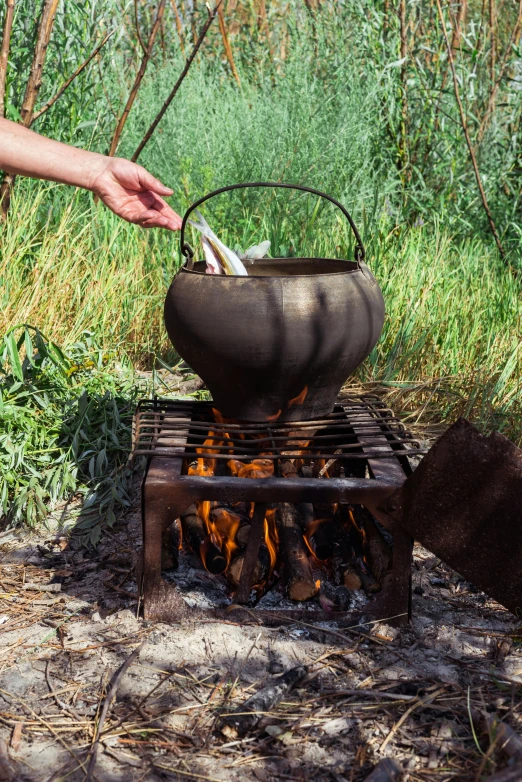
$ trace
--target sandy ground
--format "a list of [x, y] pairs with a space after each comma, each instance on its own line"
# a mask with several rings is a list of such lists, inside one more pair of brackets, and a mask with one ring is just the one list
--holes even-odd
[[[2, 599], [0, 613], [0, 780], [99, 780], [105, 782], [137, 782], [141, 780], [327, 780], [353, 782], [363, 780], [382, 757], [391, 756], [403, 765], [406, 780], [477, 782], [509, 763], [497, 741], [481, 731], [481, 714], [494, 711], [516, 730], [522, 730], [520, 711], [522, 668], [518, 620], [418, 546], [415, 551], [413, 621], [399, 632], [384, 623], [340, 629], [331, 624], [311, 628], [296, 622], [270, 628], [251, 623], [200, 621], [180, 625], [152, 624], [139, 617], [134, 569], [140, 544], [139, 492], [134, 489], [134, 507], [123, 516], [96, 551], [79, 550], [56, 529], [38, 534], [7, 532], [0, 536]], [[225, 726], [222, 717], [279, 674], [301, 663], [308, 666], [307, 677], [242, 738]], [[120, 678], [115, 699], [106, 699], [119, 667], [141, 643], [141, 651]], [[108, 708], [95, 754], [92, 749], [102, 711]]]

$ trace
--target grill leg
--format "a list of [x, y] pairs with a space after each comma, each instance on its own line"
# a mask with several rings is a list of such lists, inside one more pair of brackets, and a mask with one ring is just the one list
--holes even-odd
[[[141, 593], [143, 597], [144, 615], [145, 620], [176, 622], [190, 615], [191, 610], [175, 587], [164, 581], [161, 576], [161, 554], [163, 533], [182, 512], [191, 504], [192, 500], [171, 479], [176, 460], [154, 459], [150, 464], [142, 485], [143, 556]], [[170, 479], [168, 491], [164, 490]]]
[[406, 625], [411, 618], [411, 574], [413, 555], [413, 538], [401, 527], [402, 513], [402, 488], [396, 491], [386, 502], [378, 507], [370, 507], [371, 513], [393, 534], [393, 557], [392, 568], [387, 577], [381, 593], [376, 597], [372, 611], [378, 619], [387, 620], [390, 625], [397, 627]]

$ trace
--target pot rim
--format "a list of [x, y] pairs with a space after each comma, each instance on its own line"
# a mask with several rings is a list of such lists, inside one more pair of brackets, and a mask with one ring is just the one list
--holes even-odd
[[[293, 257], [291, 258], [267, 258], [259, 259], [259, 261], [277, 262], [278, 261], [315, 261], [354, 264], [354, 268], [349, 268], [345, 270], [307, 274], [268, 275], [264, 274], [232, 275], [212, 275], [193, 269], [189, 269], [185, 264], [178, 271], [195, 275], [199, 277], [210, 277], [221, 280], [238, 279], [244, 280], [249, 279], [311, 279], [319, 277], [330, 277], [348, 274], [353, 274], [358, 272], [364, 275], [364, 273], [356, 260], [325, 258]], [[200, 263], [204, 263], [203, 259]]]

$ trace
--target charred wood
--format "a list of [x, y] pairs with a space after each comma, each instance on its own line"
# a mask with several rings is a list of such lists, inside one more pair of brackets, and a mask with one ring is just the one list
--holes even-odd
[[502, 771], [486, 778], [483, 782], [519, 782], [522, 778], [522, 763], [518, 762], [511, 766], [509, 766]]
[[360, 590], [362, 587], [362, 580], [356, 568], [352, 565], [346, 565], [342, 573], [342, 582], [345, 587], [351, 590]]
[[207, 532], [204, 521], [197, 512], [195, 505], [191, 505], [181, 516], [181, 523], [184, 536], [193, 552], [199, 556], [206, 568], [210, 573], [217, 574], [223, 573], [226, 568], [226, 560], [222, 553], [212, 542]]
[[288, 595], [292, 599], [298, 601], [306, 601], [315, 595], [317, 591], [313, 577], [306, 547], [299, 522], [299, 513], [296, 506], [290, 503], [280, 503], [277, 507], [276, 515], [281, 547], [281, 552], [284, 564], [284, 574]]
[[344, 586], [336, 586], [327, 581], [321, 583], [319, 595], [319, 603], [324, 611], [346, 611], [350, 606], [351, 602], [350, 590]]
[[231, 506], [223, 505], [219, 505], [212, 508], [210, 512], [210, 521], [215, 525], [218, 532], [222, 538], [232, 538], [239, 548], [245, 548], [247, 543], [250, 530], [250, 521], [248, 517], [234, 510]]
[[298, 506], [303, 529], [308, 544], [315, 557], [320, 561], [324, 561], [330, 558], [334, 552], [334, 546], [332, 530], [332, 522], [327, 519], [314, 519], [314, 506], [310, 503], [302, 503]]
[[[254, 568], [254, 573], [252, 583], [254, 585], [260, 584], [267, 579], [269, 571], [270, 562], [270, 558], [268, 550], [266, 546], [262, 544], [259, 550], [257, 561]], [[232, 559], [227, 572], [227, 576], [232, 585], [237, 587], [239, 584], [244, 564], [245, 556], [245, 552], [240, 552]]]
[[399, 763], [391, 758], [383, 758], [376, 766], [370, 774], [370, 775], [365, 778], [364, 782], [398, 782], [403, 778], [404, 772]]
[[162, 539], [162, 549], [161, 562], [162, 570], [176, 569], [178, 566], [178, 557], [181, 533], [180, 523], [179, 520], [175, 520], [172, 525], [163, 532]]
[[368, 593], [374, 593], [380, 591], [381, 587], [380, 583], [375, 578], [369, 568], [368, 569], [361, 559], [356, 559], [355, 566], [361, 580], [363, 589]]
[[274, 708], [280, 701], [292, 688], [303, 680], [307, 673], [307, 667], [301, 665], [290, 669], [277, 678], [270, 684], [264, 687], [238, 707], [232, 714], [224, 718], [223, 722], [228, 728], [233, 730], [237, 735], [242, 736], [255, 728], [264, 714]]
[[510, 757], [517, 757], [522, 763], [522, 739], [517, 732], [506, 723], [500, 719], [496, 713], [488, 714], [474, 714], [473, 717], [480, 725], [482, 731], [490, 736], [491, 741], [495, 742], [495, 746]]
[[264, 524], [267, 506], [266, 503], [256, 503], [252, 517], [248, 541], [244, 556], [244, 560], [235, 597], [236, 602], [242, 604], [246, 604], [249, 600], [252, 587], [254, 583], [255, 569], [263, 539], [264, 529]]
[[375, 525], [372, 515], [364, 506], [356, 505], [353, 509], [354, 517], [359, 526], [365, 530], [367, 554], [370, 562], [371, 570], [376, 580], [380, 583], [391, 567], [392, 561], [392, 551]]

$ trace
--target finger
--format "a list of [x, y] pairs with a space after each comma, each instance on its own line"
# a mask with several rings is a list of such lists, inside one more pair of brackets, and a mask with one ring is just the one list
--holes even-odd
[[174, 231], [179, 230], [181, 226], [180, 218], [174, 212], [175, 219], [168, 215], [164, 215], [153, 209], [142, 211], [135, 222], [146, 228], [159, 227], [167, 228]]
[[165, 217], [177, 224], [177, 228], [181, 228], [182, 219], [164, 200], [160, 198], [156, 198], [156, 202], [153, 207]]
[[164, 185], [144, 168], [139, 167], [139, 180], [140, 184], [144, 189], [148, 189], [160, 195], [167, 196], [172, 195], [174, 191]]

